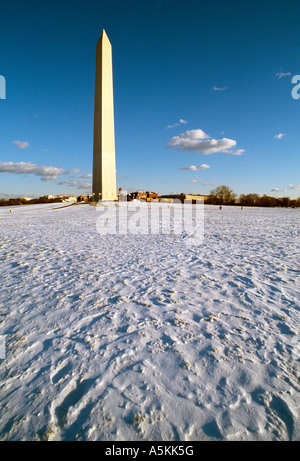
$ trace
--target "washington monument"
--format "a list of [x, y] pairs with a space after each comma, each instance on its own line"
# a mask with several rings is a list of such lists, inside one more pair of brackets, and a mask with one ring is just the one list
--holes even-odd
[[112, 47], [104, 29], [96, 47], [96, 63], [95, 86], [94, 117], [94, 133], [93, 156], [93, 193], [94, 201], [105, 200], [117, 200], [116, 185], [115, 148], [114, 127], [113, 87], [112, 64]]

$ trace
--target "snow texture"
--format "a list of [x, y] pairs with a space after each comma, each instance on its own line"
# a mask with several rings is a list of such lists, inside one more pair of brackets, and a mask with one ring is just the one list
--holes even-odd
[[168, 441], [227, 440], [299, 440], [300, 369], [299, 340], [299, 210], [226, 207], [205, 206], [205, 235], [201, 244], [190, 241], [188, 232], [177, 235], [99, 235], [96, 228], [98, 209], [87, 204], [67, 207], [53, 204], [0, 209], [0, 272], [1, 278], [0, 301], [1, 316], [0, 335], [5, 338], [6, 357], [0, 361], [0, 440], [81, 440], [130, 441], [135, 440]]

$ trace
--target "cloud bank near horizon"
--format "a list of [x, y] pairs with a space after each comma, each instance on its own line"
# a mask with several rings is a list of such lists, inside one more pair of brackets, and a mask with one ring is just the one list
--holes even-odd
[[10, 161], [10, 162], [0, 162], [0, 173], [26, 174], [32, 174], [41, 177], [41, 181], [49, 181], [58, 179], [58, 175], [66, 173], [64, 169], [51, 166], [42, 166], [28, 162], [19, 162], [15, 163]]
[[[90, 173], [86, 175], [79, 174], [82, 171], [79, 169], [73, 169], [69, 171], [59, 168], [52, 166], [47, 166], [39, 165], [29, 162], [0, 162], [0, 173], [7, 173], [29, 175], [34, 175], [39, 177], [43, 182], [56, 181], [58, 186], [62, 186], [63, 185], [68, 186], [82, 190], [89, 190], [92, 185], [88, 182], [82, 180], [93, 177]], [[59, 178], [59, 175], [68, 175], [71, 174], [77, 174], [79, 179], [61, 180], [57, 181]]]
[[63, 180], [65, 181], [60, 181], [59, 180], [58, 185], [64, 185], [72, 187], [75, 187], [79, 189], [83, 189], [86, 190], [91, 188], [92, 184], [85, 182], [80, 181], [82, 180]]

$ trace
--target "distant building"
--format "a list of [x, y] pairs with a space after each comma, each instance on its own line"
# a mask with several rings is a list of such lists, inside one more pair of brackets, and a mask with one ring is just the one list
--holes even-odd
[[140, 191], [137, 191], [129, 194], [128, 195], [128, 201], [137, 200], [141, 200], [150, 201], [158, 199], [158, 194], [154, 192], [145, 191], [147, 192]]
[[73, 196], [71, 196], [66, 198], [62, 201], [66, 202], [70, 202], [74, 203], [77, 202], [77, 197]]
[[147, 199], [151, 200], [155, 200], [158, 199], [158, 194], [154, 192], [148, 192], [147, 190], [146, 195], [147, 193]]
[[80, 202], [87, 202], [89, 199], [87, 196], [81, 195], [77, 197], [77, 201]]
[[181, 194], [180, 197], [179, 197], [182, 202], [186, 200], [188, 201], [192, 201], [192, 203], [197, 203], [197, 201], [205, 201], [205, 198], [206, 200], [208, 196], [204, 195], [185, 194]]
[[128, 199], [129, 201], [137, 199], [140, 200], [146, 200], [147, 196], [146, 192], [138, 191], [134, 192], [133, 192], [129, 194], [128, 195]]
[[192, 203], [196, 203], [200, 201], [204, 201], [209, 197], [205, 195], [188, 194], [180, 193], [182, 194], [166, 195], [158, 196], [158, 194], [154, 192], [145, 191], [137, 191], [130, 193], [127, 197], [128, 201], [137, 200], [152, 201], [156, 201], [170, 203], [174, 202], [174, 200], [179, 200], [182, 204], [186, 201], [190, 201]]
[[165, 197], [161, 197], [160, 199], [159, 197], [159, 202], [166, 203], [173, 203], [174, 199], [175, 198]]
[[182, 193], [180, 194], [163, 195], [159, 197], [159, 201], [170, 202], [176, 201], [180, 200], [181, 203], [184, 203], [186, 201], [190, 201], [194, 204], [200, 201], [205, 201], [209, 197], [205, 195], [187, 194]]

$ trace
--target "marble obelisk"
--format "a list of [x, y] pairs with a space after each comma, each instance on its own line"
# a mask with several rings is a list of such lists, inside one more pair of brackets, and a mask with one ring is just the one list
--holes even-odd
[[96, 47], [96, 63], [95, 86], [94, 117], [94, 134], [93, 157], [93, 195], [94, 201], [105, 200], [117, 200], [116, 181], [115, 150], [114, 121], [113, 92], [112, 53], [112, 47], [104, 29]]

